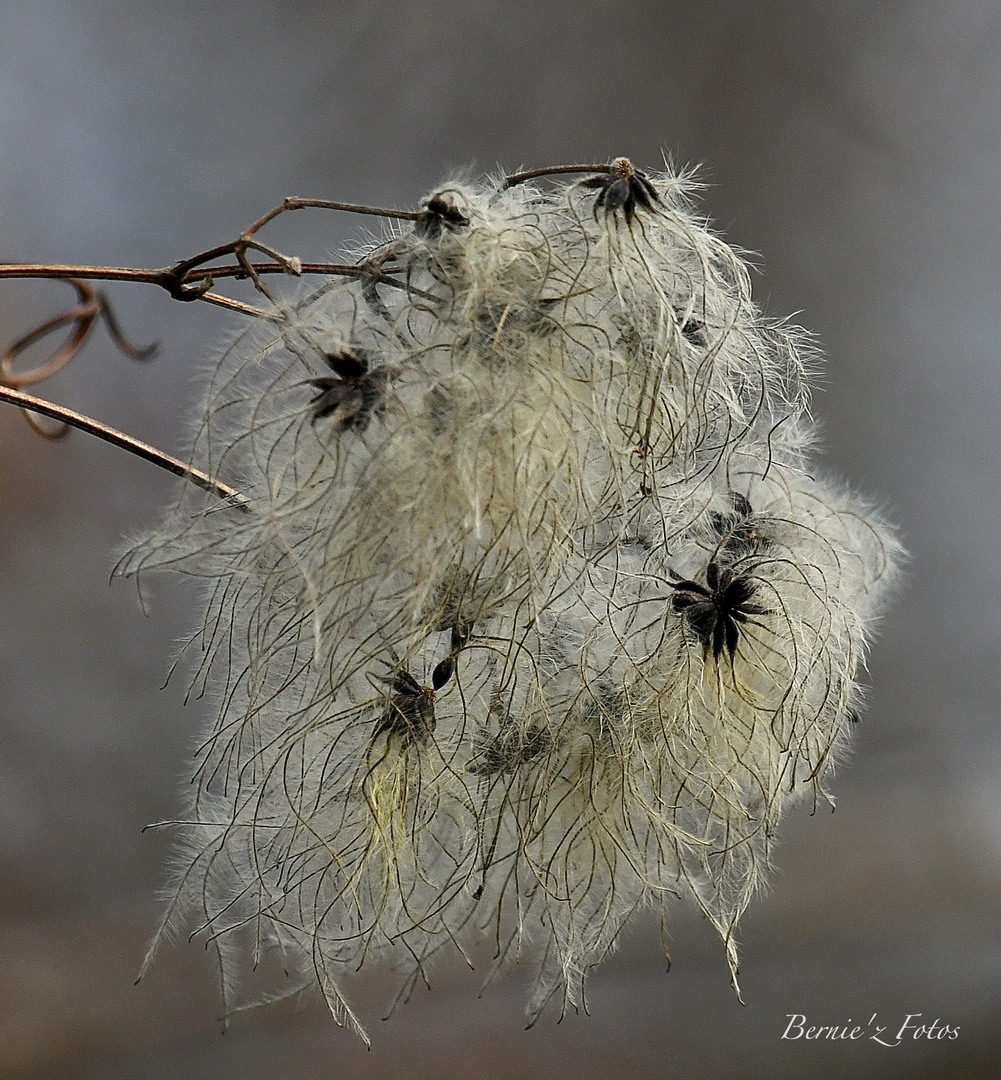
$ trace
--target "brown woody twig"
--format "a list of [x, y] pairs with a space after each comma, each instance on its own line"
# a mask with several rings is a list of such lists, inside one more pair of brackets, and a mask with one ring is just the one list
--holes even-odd
[[250, 509], [250, 501], [238, 491], [193, 467], [135, 438], [88, 417], [45, 400], [12, 388], [0, 387], [0, 400], [51, 418], [65, 425], [78, 428], [147, 460], [170, 472], [187, 479], [206, 490], [231, 501], [233, 505], [246, 511]]
[[[134, 438], [80, 414], [22, 392], [19, 387], [40, 382], [57, 372], [77, 354], [95, 325], [102, 318], [118, 348], [133, 359], [147, 359], [156, 349], [155, 344], [143, 350], [132, 346], [123, 335], [105, 295], [89, 286], [86, 281], [121, 281], [156, 285], [181, 302], [200, 300], [253, 317], [280, 321], [283, 316], [276, 310], [267, 310], [212, 291], [215, 281], [222, 278], [250, 279], [259, 293], [273, 299], [262, 278], [273, 273], [359, 277], [369, 289], [376, 283], [405, 289], [411, 286], [395, 277], [404, 268], [385, 264], [397, 254], [392, 247], [359, 264], [305, 263], [256, 240], [259, 230], [285, 212], [307, 208], [329, 209], [417, 222], [427, 217], [429, 210], [407, 211], [320, 199], [289, 197], [245, 229], [236, 240], [203, 251], [167, 267], [157, 269], [81, 265], [0, 263], [0, 278], [68, 280], [78, 292], [79, 304], [25, 333], [0, 356], [0, 400], [20, 406], [32, 427], [47, 438], [60, 438], [71, 426], [82, 429], [187, 479], [247, 510], [250, 502], [229, 486]], [[14, 373], [13, 360], [22, 352], [66, 324], [73, 327], [69, 338], [46, 362], [26, 372]], [[549, 167], [506, 176], [505, 188], [541, 176], [575, 172], [609, 172], [611, 164]], [[274, 261], [266, 263], [249, 261], [247, 251], [257, 251]], [[57, 428], [47, 428], [38, 421], [39, 414], [57, 420]], [[236, 262], [217, 264], [215, 260], [233, 257]]]

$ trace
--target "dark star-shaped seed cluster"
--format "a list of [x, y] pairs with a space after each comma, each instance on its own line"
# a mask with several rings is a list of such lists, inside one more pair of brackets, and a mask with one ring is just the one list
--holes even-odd
[[320, 392], [311, 400], [313, 422], [328, 418], [340, 432], [352, 428], [363, 429], [374, 414], [380, 410], [384, 402], [386, 389], [392, 370], [385, 366], [372, 369], [366, 350], [345, 348], [338, 353], [324, 353], [325, 362], [335, 373], [335, 377], [323, 376], [309, 380], [310, 384]]
[[631, 223], [638, 207], [653, 212], [661, 199], [656, 190], [645, 174], [635, 169], [627, 158], [616, 158], [612, 171], [591, 177], [582, 181], [581, 186], [598, 191], [593, 210], [596, 220], [599, 208], [604, 208], [606, 217], [616, 215], [621, 208], [627, 224]]
[[455, 231], [470, 224], [470, 220], [457, 206], [453, 196], [449, 193], [438, 192], [432, 195], [421, 209], [420, 215], [415, 224], [415, 230], [419, 235], [428, 239], [438, 238], [444, 231]]
[[737, 572], [732, 568], [711, 560], [707, 565], [705, 586], [693, 580], [682, 580], [670, 584], [675, 591], [671, 599], [673, 611], [683, 617], [686, 626], [700, 642], [706, 655], [711, 649], [714, 660], [718, 662], [725, 650], [732, 665], [739, 641], [741, 625], [747, 623], [752, 617], [768, 614], [767, 609], [751, 601], [758, 587], [751, 576]]

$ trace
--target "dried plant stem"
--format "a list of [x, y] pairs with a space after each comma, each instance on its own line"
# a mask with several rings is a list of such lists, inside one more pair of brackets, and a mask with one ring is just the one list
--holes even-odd
[[[353, 277], [400, 288], [407, 286], [392, 277], [397, 268], [384, 265], [386, 257], [360, 264], [304, 263], [255, 240], [256, 233], [280, 214], [302, 208], [330, 209], [414, 221], [420, 219], [424, 211], [395, 210], [328, 200], [290, 197], [251, 224], [235, 241], [208, 249], [171, 266], [161, 268], [25, 263], [0, 264], [0, 278], [67, 280], [78, 292], [79, 302], [75, 307], [35, 327], [12, 344], [0, 357], [0, 400], [20, 406], [32, 428], [45, 437], [60, 438], [72, 425], [121, 447], [246, 508], [249, 503], [233, 489], [134, 438], [67, 409], [20, 392], [16, 387], [38, 382], [58, 371], [80, 350], [96, 322], [102, 317], [118, 347], [133, 359], [146, 359], [156, 348], [137, 349], [125, 339], [106, 298], [85, 282], [92, 281], [121, 281], [156, 285], [180, 301], [200, 300], [254, 318], [280, 321], [284, 315], [211, 291], [215, 280], [222, 278], [250, 279], [260, 293], [272, 299], [261, 277], [272, 274], [308, 274]], [[64, 325], [72, 327], [69, 340], [41, 366], [20, 374], [13, 372], [12, 362], [19, 354]], [[257, 250], [274, 262], [250, 263], [247, 250]], [[55, 429], [47, 429], [37, 418], [41, 415], [60, 421]], [[205, 265], [230, 256], [237, 261], [221, 265]]]
[[61, 279], [114, 280], [161, 284], [161, 278], [168, 270], [154, 270], [120, 267], [50, 264], [25, 264], [4, 263], [0, 265], [0, 278], [38, 278]]
[[423, 212], [383, 208], [337, 201], [300, 197], [286, 197], [281, 204], [264, 215], [246, 230], [242, 236], [248, 238], [266, 224], [284, 212], [298, 209], [309, 208], [331, 209], [346, 212], [390, 218], [415, 221], [421, 218]]
[[[108, 280], [158, 285], [174, 295], [177, 285], [176, 267], [153, 269], [124, 267], [52, 264], [24, 264], [0, 263], [0, 279], [11, 278], [23, 279], [36, 278], [71, 280]], [[279, 262], [242, 265], [235, 264], [207, 267], [194, 271], [185, 271], [182, 287], [192, 290], [174, 298], [188, 301], [198, 299], [213, 300], [201, 286], [207, 282], [209, 287], [215, 279], [229, 277], [244, 279], [250, 276], [250, 268], [256, 275], [289, 274], [289, 267]], [[383, 268], [376, 273], [363, 264], [314, 263], [299, 263], [299, 274], [357, 277], [372, 277], [384, 284], [398, 286], [402, 284], [389, 276], [397, 270], [393, 267]]]
[[[391, 276], [398, 268], [363, 264], [304, 263], [297, 258], [285, 255], [253, 239], [259, 230], [283, 213], [306, 208], [328, 209], [401, 220], [418, 221], [426, 214], [426, 210], [410, 211], [304, 197], [288, 197], [245, 229], [235, 241], [208, 249], [167, 267], [153, 268], [24, 263], [0, 263], [0, 278], [28, 278], [106, 280], [153, 284], [168, 291], [173, 298], [184, 301], [202, 300], [256, 317], [268, 315], [264, 311], [209, 291], [215, 279], [226, 277], [252, 280], [260, 292], [269, 295], [261, 280], [262, 275], [282, 274], [368, 277], [391, 286], [404, 287]], [[570, 173], [611, 172], [615, 166], [606, 163], [546, 167], [513, 174], [505, 177], [505, 187], [511, 187], [537, 177]], [[251, 263], [246, 258], [246, 250], [257, 250], [275, 260], [271, 263]], [[219, 266], [205, 266], [213, 260], [235, 255], [237, 263]]]
[[614, 171], [615, 165], [607, 163], [589, 164], [566, 165], [540, 168], [517, 173], [506, 176], [504, 184], [505, 188], [509, 188], [530, 180], [542, 177], [576, 173], [609, 173]]
[[51, 418], [69, 426], [76, 427], [146, 460], [226, 500], [245, 511], [249, 510], [250, 502], [238, 491], [203, 472], [135, 438], [88, 417], [45, 400], [12, 388], [0, 387], [0, 400]]

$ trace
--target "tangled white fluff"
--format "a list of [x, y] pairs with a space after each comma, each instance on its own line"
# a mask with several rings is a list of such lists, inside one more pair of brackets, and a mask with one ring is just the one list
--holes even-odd
[[528, 952], [541, 958], [527, 1014], [534, 1020], [555, 992], [572, 1007], [582, 999], [584, 972], [610, 951], [630, 914], [689, 894], [717, 927], [736, 976], [735, 925], [767, 868], [774, 829], [786, 805], [819, 792], [856, 713], [867, 639], [901, 551], [883, 519], [855, 495], [814, 475], [807, 385], [817, 357], [802, 330], [765, 318], [752, 302], [745, 263], [690, 210], [691, 179], [670, 172], [646, 177], [619, 158], [608, 175], [567, 183], [450, 183], [428, 197], [417, 223], [360, 251], [362, 263], [394, 270], [334, 282], [280, 305], [239, 335], [210, 370], [192, 461], [247, 496], [251, 512], [240, 512], [189, 486], [166, 521], [127, 556], [123, 570], [172, 569], [205, 581], [204, 625], [191, 644], [218, 709], [198, 755], [164, 930], [186, 927], [214, 943], [228, 1006], [236, 999], [242, 968], [276, 947], [289, 974], [278, 994], [318, 983], [336, 1019], [366, 1038], [341, 988], [345, 975], [389, 952], [421, 976], [431, 956], [490, 935], [499, 961]]

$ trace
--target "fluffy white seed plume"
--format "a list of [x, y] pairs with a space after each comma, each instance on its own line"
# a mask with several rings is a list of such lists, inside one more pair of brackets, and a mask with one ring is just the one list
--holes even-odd
[[205, 625], [189, 645], [218, 710], [200, 751], [179, 839], [175, 891], [163, 928], [194, 930], [218, 949], [227, 1007], [238, 1001], [241, 966], [276, 948], [290, 974], [280, 993], [318, 983], [336, 1019], [364, 1036], [341, 987], [352, 970], [385, 954], [409, 959], [416, 979], [433, 956], [491, 936], [502, 960], [528, 951], [541, 959], [530, 1019], [557, 993], [566, 1007], [581, 1003], [584, 971], [610, 952], [629, 914], [690, 894], [719, 930], [736, 976], [735, 925], [768, 866], [771, 839], [784, 808], [801, 797], [817, 798], [858, 706], [857, 672], [900, 549], [881, 517], [852, 494], [813, 477], [807, 393], [814, 353], [800, 330], [765, 319], [752, 302], [743, 261], [692, 214], [684, 175], [644, 176], [619, 158], [609, 172], [564, 185], [452, 183], [429, 196], [416, 226], [370, 246], [361, 261], [394, 271], [335, 282], [282, 305], [239, 336], [210, 371], [192, 456], [197, 465], [247, 495], [250, 513], [213, 505], [201, 491], [184, 490], [172, 515], [126, 557], [124, 570], [171, 569], [205, 580]]

